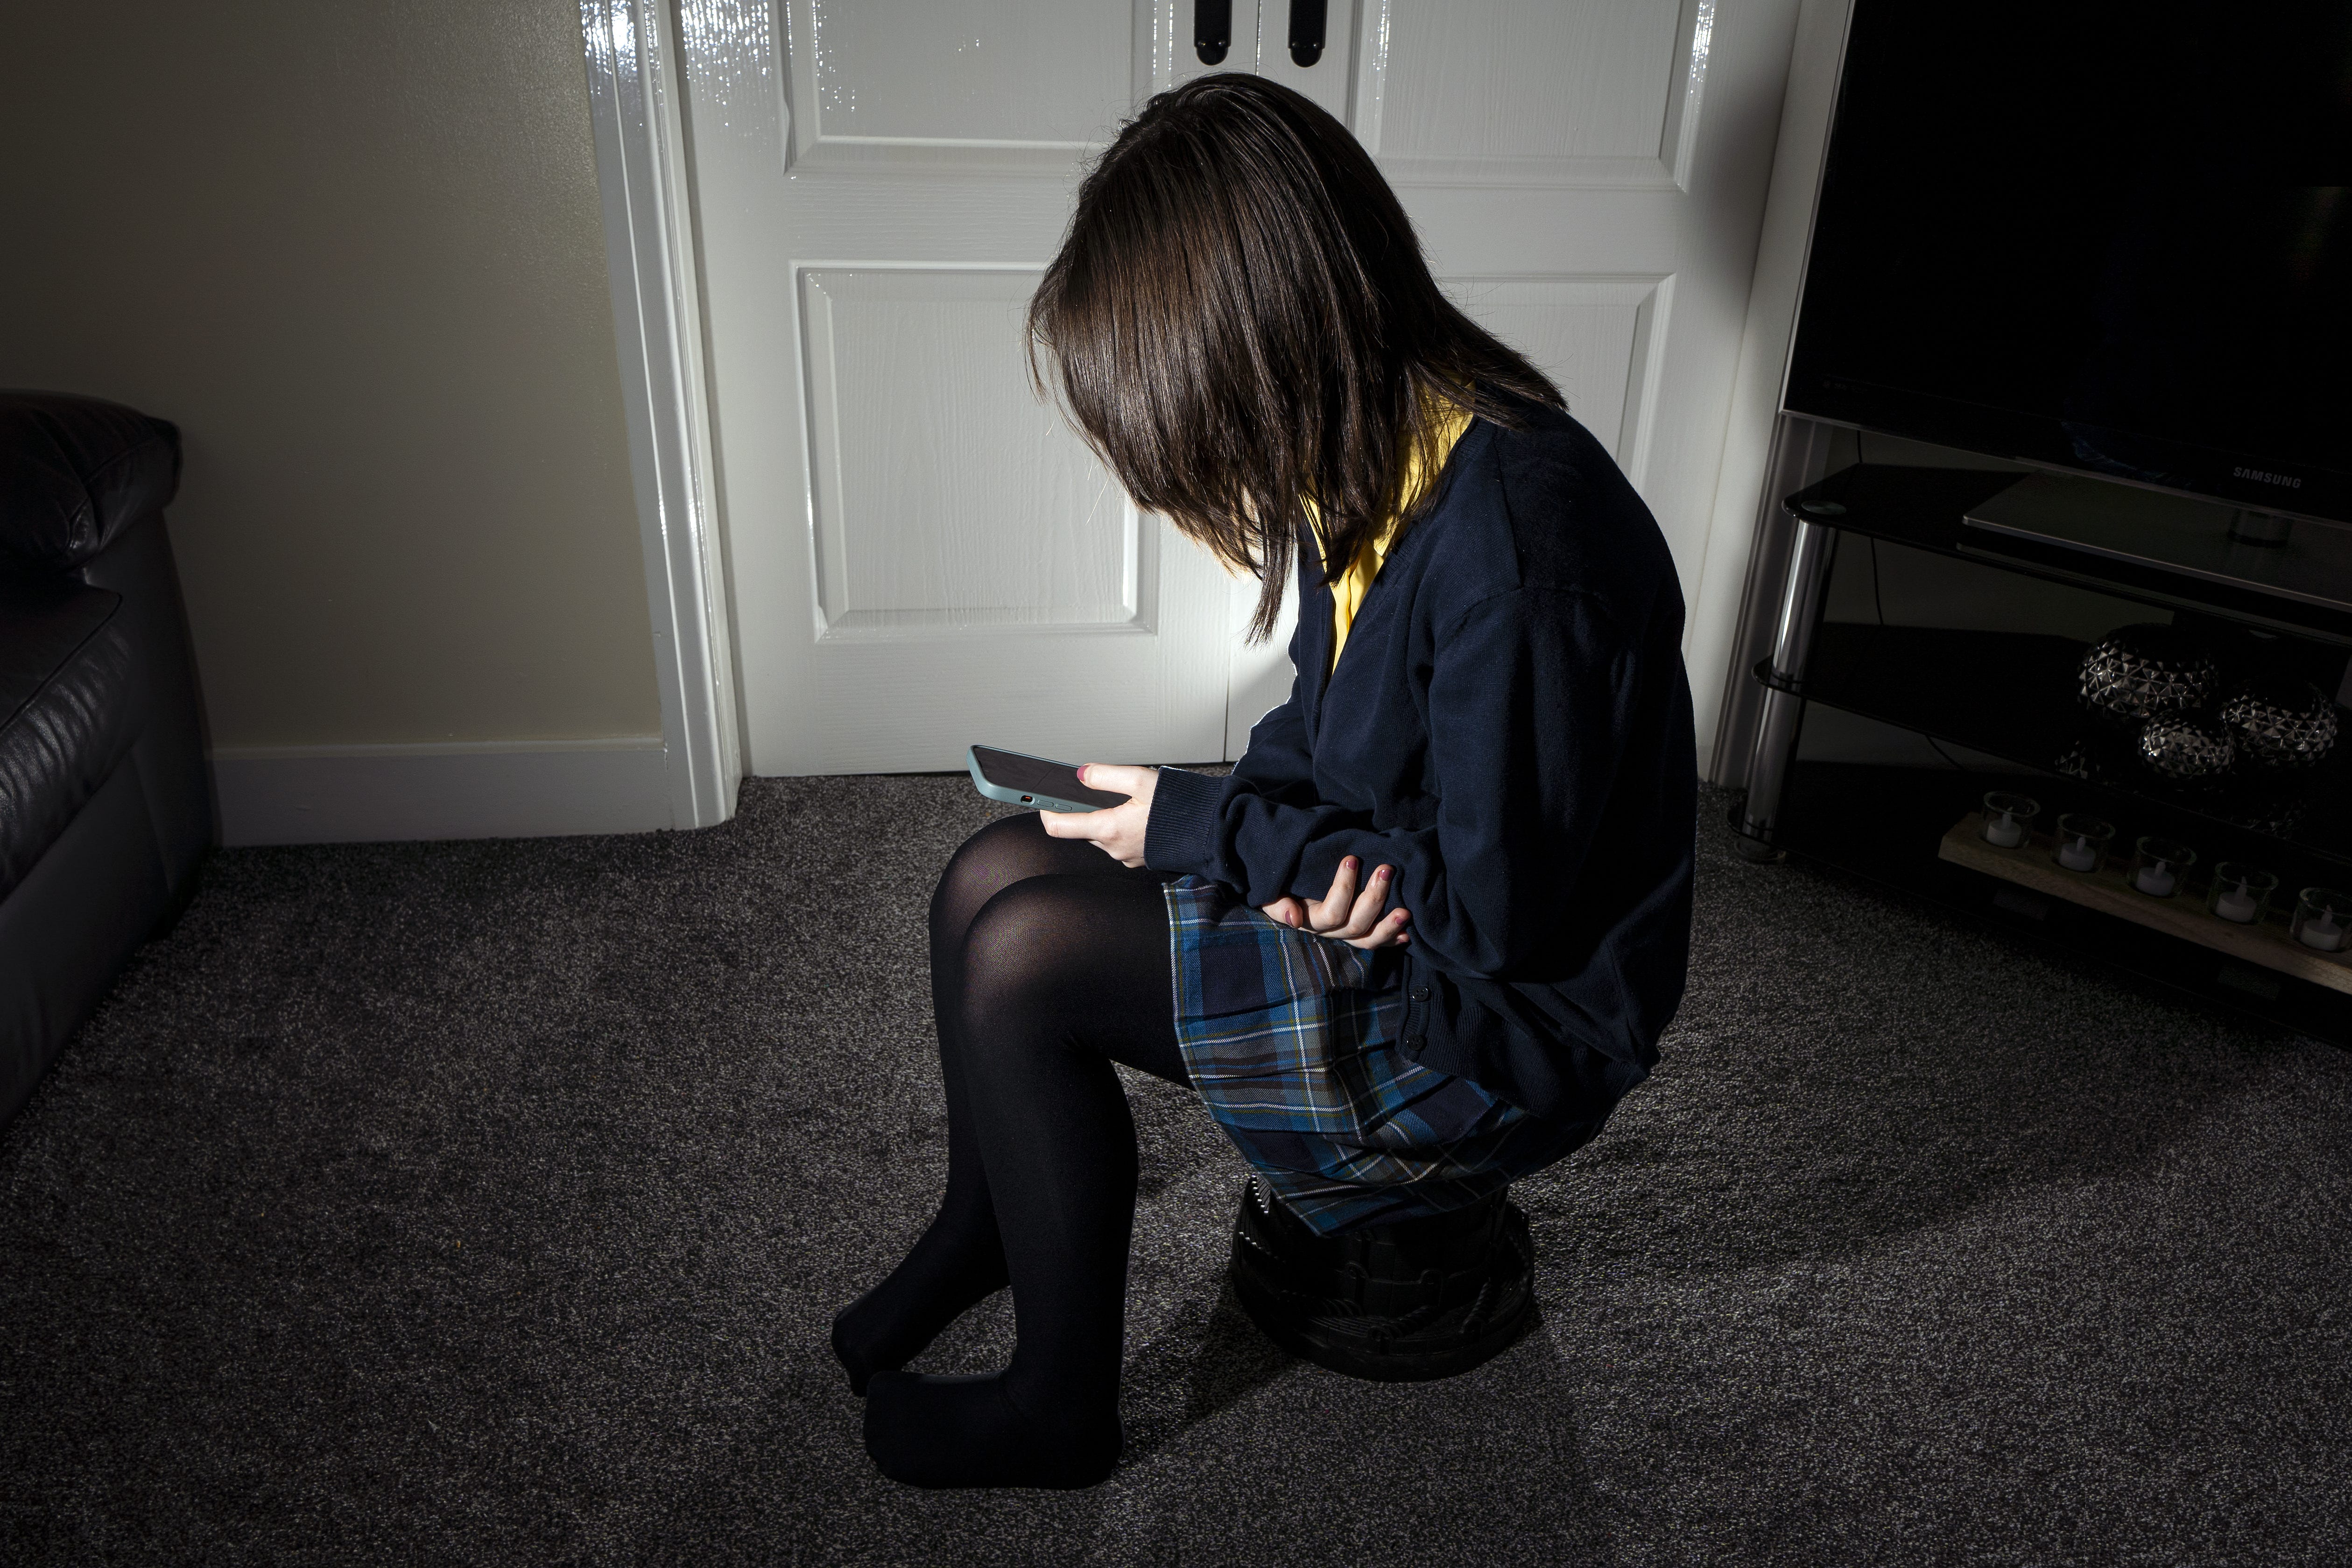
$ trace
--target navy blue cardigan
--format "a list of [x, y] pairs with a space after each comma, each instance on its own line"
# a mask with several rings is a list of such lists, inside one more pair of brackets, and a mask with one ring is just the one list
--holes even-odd
[[1433, 510], [1398, 538], [1360, 608], [1336, 670], [1331, 670], [1332, 606], [1313, 552], [1301, 549], [1301, 610], [1289, 653], [1297, 674], [1290, 699], [1262, 718], [1230, 778], [1162, 770], [1149, 821], [1145, 861], [1155, 870], [1208, 876], [1263, 905], [1286, 894], [1319, 899], [1344, 855], [1397, 867], [1392, 899], [1410, 911], [1405, 1046], [1417, 1060], [1548, 1118], [1596, 1118], [1648, 1072], [1684, 988], [1688, 948], [1696, 799], [1693, 715], [1680, 651], [1684, 610], [1674, 563], [1655, 522], [1604, 450], [1567, 414], [1530, 405], [1518, 430], [1476, 420], [1450, 454]]

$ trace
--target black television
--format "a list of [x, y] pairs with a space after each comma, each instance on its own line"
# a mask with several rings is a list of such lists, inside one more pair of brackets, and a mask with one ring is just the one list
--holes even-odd
[[1789, 413], [2277, 514], [2352, 522], [2352, 5], [2296, 0], [2116, 6], [2077, 0], [1856, 0], [1818, 204], [1784, 403]]

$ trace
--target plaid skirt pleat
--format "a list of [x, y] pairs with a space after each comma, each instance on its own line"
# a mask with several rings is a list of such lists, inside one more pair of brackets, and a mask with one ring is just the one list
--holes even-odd
[[1400, 1047], [1408, 1008], [1401, 958], [1393, 949], [1371, 953], [1276, 923], [1219, 884], [1189, 875], [1167, 885], [1178, 1040], [1192, 1084], [1214, 1119], [1288, 1207], [1321, 1234], [1414, 1218], [1465, 1207], [1559, 1156], [1591, 1134], [1588, 1126], [1544, 1122], [1463, 1079], [1415, 1064]]

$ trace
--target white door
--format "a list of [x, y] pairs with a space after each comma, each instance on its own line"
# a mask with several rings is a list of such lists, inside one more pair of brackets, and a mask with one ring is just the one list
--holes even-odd
[[1195, 0], [686, 0], [680, 18], [719, 484], [750, 770], [764, 774], [954, 768], [971, 740], [1066, 758], [1184, 761], [1231, 756], [1289, 678], [1278, 649], [1241, 650], [1237, 632], [1253, 592], [1126, 498], [1025, 382], [1020, 314], [1064, 227], [1079, 164], [1144, 97], [1211, 68], [1256, 69], [1305, 91], [1349, 122], [1398, 186], [1443, 281], [1469, 309], [1549, 372], [1658, 513], [1695, 601], [1797, 0], [1329, 0], [1326, 47], [1311, 67], [1289, 57], [1289, 0], [1233, 0], [1230, 55], [1215, 68], [1195, 57]]

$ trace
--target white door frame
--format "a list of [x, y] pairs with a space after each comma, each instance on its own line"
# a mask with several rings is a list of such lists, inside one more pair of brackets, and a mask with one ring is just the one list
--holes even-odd
[[1717, 784], [1736, 788], [1746, 784], [1748, 743], [1763, 692], [1749, 674], [1769, 630], [1767, 609], [1777, 604], [1785, 568], [1785, 530], [1777, 526], [1780, 497], [1822, 476], [1825, 449], [1801, 438], [1791, 444], [1780, 414], [1813, 219], [1853, 0], [1801, 0], [1792, 51], [1704, 566], [1692, 598], [1686, 654], [1697, 710], [1700, 775]]
[[732, 817], [742, 771], [724, 562], [715, 502], [699, 299], [671, 8], [664, 0], [581, 0], [581, 14], [630, 463], [641, 529], [673, 827], [711, 826]]

